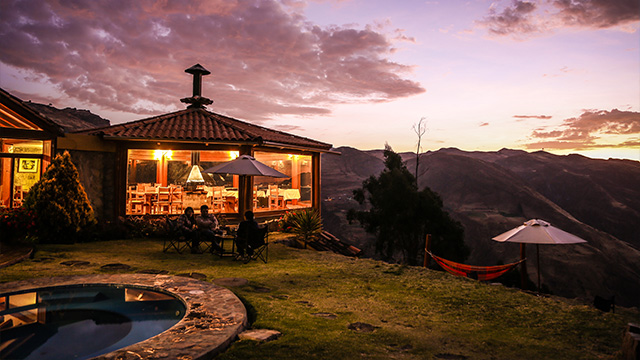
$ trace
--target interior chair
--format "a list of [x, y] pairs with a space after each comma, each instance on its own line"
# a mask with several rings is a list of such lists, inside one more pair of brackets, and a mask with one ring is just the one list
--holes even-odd
[[178, 226], [177, 219], [173, 220], [168, 216], [165, 217], [167, 234], [164, 238], [163, 247], [163, 252], [166, 252], [173, 248], [181, 255], [183, 251], [191, 249], [191, 245], [184, 235], [179, 231]]
[[279, 196], [279, 190], [277, 185], [270, 185], [269, 188], [269, 209], [271, 210], [272, 208], [279, 209], [284, 207], [284, 198], [283, 196]]
[[170, 187], [158, 187], [157, 197], [156, 201], [154, 205], [154, 214], [169, 214], [171, 206], [171, 200]]
[[144, 214], [145, 200], [144, 189], [139, 185], [134, 185], [129, 187], [129, 196], [128, 201], [129, 213], [139, 215]]
[[214, 188], [213, 186], [212, 206], [212, 210], [214, 213], [218, 213], [223, 211], [224, 207], [224, 203], [225, 201], [223, 197], [223, 187], [219, 186], [215, 186]]
[[22, 186], [16, 185], [15, 187], [13, 199], [13, 206], [15, 207], [21, 207], [24, 199], [24, 194], [22, 190]]
[[182, 186], [178, 185], [178, 186], [171, 187], [170, 200], [170, 214], [178, 214], [182, 213], [183, 209], [183, 197]]

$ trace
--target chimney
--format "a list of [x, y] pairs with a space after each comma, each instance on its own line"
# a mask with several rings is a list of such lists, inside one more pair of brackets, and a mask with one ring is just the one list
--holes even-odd
[[181, 99], [181, 102], [190, 104], [187, 108], [202, 108], [213, 103], [213, 101], [207, 98], [201, 96], [202, 90], [202, 76], [211, 74], [211, 73], [199, 64], [192, 66], [184, 71], [193, 75], [193, 93], [192, 97], [186, 98]]

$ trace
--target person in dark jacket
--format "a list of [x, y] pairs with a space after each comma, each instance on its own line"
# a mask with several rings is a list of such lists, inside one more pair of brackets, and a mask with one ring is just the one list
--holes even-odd
[[191, 243], [191, 249], [197, 249], [196, 223], [195, 215], [194, 211], [192, 207], [186, 207], [183, 214], [178, 217], [177, 224], [178, 231], [184, 236], [187, 242]]
[[242, 259], [247, 260], [253, 253], [253, 249], [260, 245], [256, 243], [256, 234], [259, 228], [258, 224], [254, 219], [254, 213], [251, 211], [247, 211], [244, 216], [245, 220], [240, 223], [236, 235], [236, 243], [238, 247], [238, 254], [237, 259]]

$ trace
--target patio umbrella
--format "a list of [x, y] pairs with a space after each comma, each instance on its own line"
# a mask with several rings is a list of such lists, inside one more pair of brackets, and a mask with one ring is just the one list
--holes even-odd
[[537, 265], [538, 287], [538, 293], [540, 290], [540, 276], [539, 253], [539, 244], [567, 244], [586, 243], [586, 241], [551, 225], [546, 221], [537, 219], [533, 219], [526, 222], [522, 225], [497, 236], [491, 239], [501, 242], [521, 243], [521, 253], [523, 256], [523, 245], [529, 243], [536, 244], [537, 254]]
[[259, 176], [263, 176], [281, 178], [288, 178], [289, 176], [282, 173], [258, 161], [250, 155], [242, 155], [232, 161], [226, 162], [204, 170], [205, 173], [231, 174], [238, 175]]

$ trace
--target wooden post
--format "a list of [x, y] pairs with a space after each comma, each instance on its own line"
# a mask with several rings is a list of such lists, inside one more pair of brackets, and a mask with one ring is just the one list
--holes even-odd
[[540, 282], [540, 272], [539, 253], [539, 244], [536, 244], [537, 258], [537, 271], [538, 289], [538, 294], [540, 294], [541, 283]]
[[[526, 282], [527, 277], [526, 260], [521, 263], [520, 269], [521, 279], [521, 289], [523, 290], [527, 290], [527, 280]], [[525, 243], [520, 243], [520, 254], [521, 260], [526, 258], [525, 245]]]
[[430, 245], [431, 235], [429, 234], [426, 235], [425, 246], [425, 251], [424, 258], [423, 267], [427, 268], [430, 262], [431, 258], [431, 257], [429, 254], [430, 249]]

